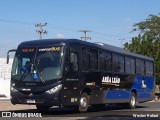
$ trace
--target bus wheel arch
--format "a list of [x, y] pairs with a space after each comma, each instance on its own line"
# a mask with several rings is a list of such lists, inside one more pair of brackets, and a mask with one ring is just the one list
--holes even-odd
[[137, 99], [137, 90], [136, 89], [132, 89], [131, 92], [132, 94], [132, 92], [135, 93]]
[[87, 87], [83, 89], [82, 89], [80, 93], [80, 95], [84, 93], [87, 93], [88, 97], [89, 105], [92, 101], [91, 100], [92, 91], [91, 88]]
[[90, 89], [92, 88], [87, 87], [83, 89], [82, 90], [80, 93], [80, 94], [84, 93], [88, 93], [86, 94], [91, 95], [92, 90]]
[[80, 112], [86, 112], [88, 110], [88, 106], [90, 101], [91, 89], [89, 88], [84, 88], [80, 93], [79, 104], [76, 108], [76, 110], [78, 110]]
[[136, 89], [133, 89], [130, 94], [130, 98], [129, 103], [128, 105], [130, 109], [134, 109], [136, 107], [137, 97], [137, 93]]

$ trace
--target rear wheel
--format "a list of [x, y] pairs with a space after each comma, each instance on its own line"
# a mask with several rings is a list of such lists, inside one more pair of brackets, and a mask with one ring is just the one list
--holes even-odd
[[128, 108], [134, 109], [136, 106], [136, 95], [133, 91], [131, 94], [131, 96], [128, 106], [130, 107]]
[[79, 100], [79, 104], [76, 108], [77, 111], [82, 112], [86, 112], [88, 109], [89, 100], [88, 95], [87, 93], [82, 93], [80, 99]]
[[37, 105], [36, 106], [37, 110], [40, 112], [48, 112], [48, 111], [50, 107], [49, 106]]

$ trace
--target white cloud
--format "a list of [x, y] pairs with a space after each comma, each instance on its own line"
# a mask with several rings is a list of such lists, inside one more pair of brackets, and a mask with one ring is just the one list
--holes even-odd
[[125, 21], [130, 22], [134, 20], [130, 17], [129, 17], [125, 19], [127, 20]]
[[61, 34], [62, 33], [57, 33], [56, 36], [58, 38], [65, 38], [65, 35]]

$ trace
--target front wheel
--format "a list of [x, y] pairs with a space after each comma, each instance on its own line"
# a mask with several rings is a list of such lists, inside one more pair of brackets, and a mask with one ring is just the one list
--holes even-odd
[[129, 103], [129, 108], [134, 109], [136, 106], [136, 95], [133, 91], [131, 94], [131, 97]]
[[76, 110], [78, 110], [80, 112], [86, 112], [88, 109], [89, 100], [88, 95], [87, 93], [82, 93], [80, 99], [79, 100], [79, 104], [76, 108]]

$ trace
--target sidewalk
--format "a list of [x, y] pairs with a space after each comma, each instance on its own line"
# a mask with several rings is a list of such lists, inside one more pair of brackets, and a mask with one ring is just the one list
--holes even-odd
[[36, 110], [36, 106], [34, 105], [24, 105], [20, 104], [14, 105], [11, 103], [9, 99], [0, 99], [0, 111], [4, 111], [17, 110], [21, 110], [32, 109]]
[[10, 101], [10, 98], [0, 97], [0, 101]]

